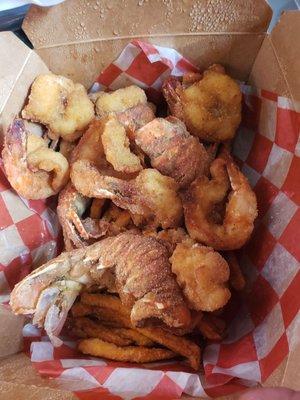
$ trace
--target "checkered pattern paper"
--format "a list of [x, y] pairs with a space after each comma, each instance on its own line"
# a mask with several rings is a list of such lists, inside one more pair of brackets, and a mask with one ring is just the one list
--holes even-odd
[[[204, 374], [196, 374], [183, 364], [169, 362], [138, 366], [87, 357], [77, 353], [74, 342], [66, 338], [62, 347], [54, 348], [46, 337], [39, 330], [27, 324], [24, 329], [25, 343], [35, 366], [42, 376], [54, 378], [63, 388], [73, 391], [80, 399], [87, 400], [96, 398], [107, 399], [174, 399], [186, 394], [197, 397], [215, 397], [229, 394], [263, 381], [273, 372], [292, 349], [298, 321], [300, 280], [299, 266], [300, 254], [298, 239], [300, 228], [300, 163], [299, 112], [289, 100], [263, 90], [255, 90], [247, 86], [242, 86], [243, 96], [243, 120], [234, 144], [234, 155], [238, 164], [251, 183], [257, 195], [259, 212], [253, 237], [246, 247], [239, 252], [240, 262], [247, 280], [247, 294], [233, 302], [233, 308], [226, 311], [229, 323], [228, 336], [221, 344], [211, 343], [205, 348], [203, 356]], [[150, 96], [157, 97], [163, 80], [170, 74], [179, 76], [186, 72], [198, 70], [175, 50], [152, 45], [137, 40], [130, 43], [116, 60], [99, 75], [91, 90], [116, 89], [134, 82], [145, 89]], [[37, 242], [26, 228], [20, 233], [19, 224], [28, 218], [39, 217], [40, 224], [46, 209], [45, 203], [37, 202], [33, 213], [32, 206], [26, 208], [23, 201], [11, 191], [5, 178], [1, 176], [1, 219], [4, 241], [15, 244], [14, 251], [8, 246], [6, 261], [2, 268], [2, 275], [10, 277], [2, 285], [7, 293], [16, 279], [27, 273], [32, 260], [31, 254], [39, 249], [41, 255], [49, 242]], [[57, 231], [54, 227], [48, 237], [50, 242], [57, 237]], [[12, 209], [14, 203], [19, 205]]]

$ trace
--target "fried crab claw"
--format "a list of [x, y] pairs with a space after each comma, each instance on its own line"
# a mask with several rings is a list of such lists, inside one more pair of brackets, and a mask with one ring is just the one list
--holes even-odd
[[150, 159], [152, 167], [155, 168], [164, 175], [172, 177], [178, 184], [180, 188], [186, 187], [198, 176], [203, 175], [207, 168], [209, 157], [204, 147], [198, 139], [189, 134], [183, 122], [177, 118], [172, 117], [165, 118], [156, 118], [138, 130], [133, 133], [135, 142]]
[[104, 236], [107, 232], [109, 227], [109, 223], [96, 218], [87, 217], [83, 219], [81, 218], [92, 201], [92, 199], [86, 197], [77, 192], [70, 182], [60, 193], [58, 201], [57, 212], [60, 223], [62, 227], [65, 245], [65, 249], [69, 251], [75, 248], [78, 248], [86, 246], [94, 239], [98, 239]]
[[86, 90], [83, 85], [76, 83], [65, 77], [50, 73], [37, 76], [31, 87], [28, 103], [22, 111], [22, 117], [26, 119], [46, 125], [50, 131], [53, 138], [61, 137], [65, 140], [71, 142], [76, 140], [81, 136], [83, 131], [94, 117], [94, 106], [87, 94]]
[[23, 119], [15, 119], [6, 132], [4, 142], [4, 148], [2, 154], [5, 171], [9, 181], [13, 188], [23, 197], [29, 199], [44, 199], [57, 193], [65, 186], [69, 178], [69, 164], [66, 158], [62, 154], [47, 147], [47, 142], [40, 137], [28, 132], [25, 127]]
[[197, 178], [186, 191], [182, 196], [184, 211], [186, 228], [192, 238], [217, 250], [231, 250], [238, 249], [246, 243], [253, 231], [255, 218], [257, 217], [257, 203], [255, 194], [251, 188], [246, 178], [234, 163], [229, 154], [222, 154], [213, 161], [210, 168], [211, 178], [203, 177]]
[[182, 215], [182, 207], [180, 199], [177, 193], [178, 185], [172, 178], [163, 175], [159, 172], [153, 169], [144, 169], [137, 174], [125, 174], [114, 170], [105, 158], [102, 137], [103, 133], [108, 128], [107, 124], [110, 120], [110, 117], [93, 122], [81, 139], [74, 151], [71, 163], [71, 179], [74, 186], [78, 192], [87, 197], [96, 198], [110, 199], [119, 207], [150, 220], [155, 225], [165, 228], [177, 226], [181, 219]]
[[189, 77], [181, 82], [180, 78], [171, 77], [166, 80], [163, 86], [163, 93], [172, 114], [184, 122], [189, 132], [200, 139], [209, 142], [218, 142], [232, 139], [241, 120], [241, 104], [242, 96], [238, 84], [230, 77], [225, 72], [223, 67], [219, 65], [213, 65], [201, 75], [197, 74], [198, 81], [195, 81]]
[[113, 272], [117, 291], [123, 304], [131, 310], [130, 317], [133, 326], [142, 327], [154, 322], [158, 325], [180, 331], [188, 329], [191, 323], [191, 316], [174, 276], [168, 259], [169, 255], [165, 246], [153, 238], [126, 232], [114, 237], [107, 238], [88, 247], [64, 253], [35, 270], [16, 285], [11, 295], [10, 305], [16, 314], [33, 315], [33, 322], [39, 326], [44, 327], [54, 345], [60, 345], [61, 341], [57, 337], [66, 319], [68, 312], [82, 288], [95, 284], [104, 284], [107, 280], [107, 273]]

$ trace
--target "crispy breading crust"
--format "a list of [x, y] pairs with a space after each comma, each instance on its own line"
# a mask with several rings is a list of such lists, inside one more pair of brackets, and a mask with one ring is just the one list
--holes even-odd
[[94, 356], [107, 358], [118, 361], [141, 363], [151, 362], [168, 359], [174, 358], [176, 354], [170, 350], [158, 348], [151, 348], [140, 346], [136, 346], [118, 347], [112, 343], [108, 343], [99, 339], [84, 339], [79, 342], [78, 347], [79, 351], [85, 354], [89, 354]]

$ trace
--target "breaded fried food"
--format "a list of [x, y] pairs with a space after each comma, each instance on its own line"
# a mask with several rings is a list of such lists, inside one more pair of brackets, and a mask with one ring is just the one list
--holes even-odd
[[241, 120], [241, 104], [242, 96], [238, 85], [231, 77], [226, 74], [221, 66], [214, 65], [204, 72], [200, 80], [186, 87], [177, 78], [171, 77], [167, 79], [163, 86], [163, 92], [173, 115], [183, 120], [186, 125], [189, 132], [194, 135], [207, 142], [218, 142], [228, 140], [233, 138]]
[[108, 162], [112, 165], [115, 170], [127, 173], [132, 173], [137, 172], [143, 169], [139, 157], [133, 153], [130, 149], [130, 143], [125, 130], [124, 126], [119, 122], [115, 116], [110, 116], [108, 119], [102, 134], [102, 142], [105, 155]]
[[155, 118], [153, 107], [150, 103], [147, 103], [147, 98], [145, 93], [142, 89], [135, 85], [132, 85], [125, 88], [123, 88], [110, 92], [100, 92], [92, 94], [93, 101], [95, 101], [96, 109], [96, 114], [101, 117], [104, 117], [110, 115], [115, 115], [121, 124], [128, 129], [133, 131], [143, 126]]
[[129, 362], [142, 363], [152, 362], [162, 360], [170, 359], [176, 357], [175, 353], [169, 350], [160, 348], [151, 348], [140, 346], [135, 346], [119, 347], [113, 344], [114, 343], [109, 343], [99, 339], [84, 339], [79, 342], [78, 347], [80, 352], [94, 356], [101, 357], [117, 361]]
[[138, 192], [142, 193], [149, 210], [148, 212], [145, 208], [144, 217], [150, 222], [152, 218], [152, 226], [156, 227], [160, 226], [164, 229], [173, 227], [175, 228], [180, 225], [182, 217], [182, 204], [179, 195], [177, 194], [178, 186], [174, 179], [163, 175], [154, 169], [146, 169], [141, 171], [135, 180], [136, 188]]
[[139, 104], [147, 104], [147, 98], [145, 93], [142, 89], [135, 85], [132, 85], [125, 88], [121, 88], [111, 92], [99, 92], [92, 95], [96, 98], [95, 102], [97, 115], [101, 117], [106, 116], [113, 113], [117, 113], [125, 111]]
[[75, 318], [73, 321], [74, 326], [84, 332], [88, 337], [93, 338], [98, 338], [102, 340], [106, 341], [110, 343], [113, 343], [118, 346], [126, 346], [131, 345], [133, 341], [126, 338], [122, 336], [112, 328], [110, 328], [102, 324], [95, 322], [88, 318], [81, 317], [79, 318]]
[[[203, 177], [197, 178], [190, 186], [182, 196], [186, 227], [189, 234], [193, 239], [217, 250], [229, 250], [238, 249], [244, 245], [250, 237], [254, 227], [254, 222], [257, 215], [257, 204], [256, 197], [246, 178], [233, 161], [229, 155], [225, 156], [221, 155], [212, 162], [210, 169], [211, 178]], [[219, 207], [221, 212], [218, 211]]]
[[147, 337], [139, 332], [137, 330], [128, 328], [129, 329], [123, 328], [115, 328], [115, 331], [119, 333], [120, 335], [121, 336], [126, 338], [130, 340], [136, 344], [136, 345], [149, 347], [153, 347], [155, 344], [152, 340]]
[[227, 251], [229, 252], [224, 252], [224, 256], [229, 266], [230, 271], [230, 275], [229, 282], [230, 284], [235, 290], [240, 291], [244, 289], [246, 282], [240, 267], [236, 254], [232, 251]]
[[204, 313], [202, 318], [201, 318], [197, 324], [197, 327], [202, 335], [206, 338], [210, 340], [217, 341], [219, 341], [223, 339], [226, 327], [226, 325], [225, 321], [212, 314], [208, 313]]
[[92, 203], [90, 209], [90, 218], [95, 219], [100, 219], [104, 205], [106, 200], [104, 199], [96, 199], [96, 198], [92, 200]]
[[51, 132], [52, 137], [61, 137], [65, 140], [71, 142], [75, 140], [81, 136], [83, 131], [94, 117], [94, 105], [88, 97], [86, 90], [83, 85], [74, 82], [68, 78], [50, 73], [39, 75], [32, 84], [28, 102], [22, 112], [22, 117], [26, 119], [46, 125]]
[[231, 295], [227, 285], [229, 278], [229, 268], [227, 263], [220, 254], [216, 252], [211, 248], [197, 244], [181, 243], [177, 246], [171, 258], [170, 259], [173, 273], [177, 276], [177, 281], [182, 289], [185, 296], [191, 308], [200, 311], [213, 311], [219, 309], [227, 303]]
[[81, 296], [81, 302], [90, 306], [94, 306], [103, 308], [107, 308], [121, 314], [130, 315], [130, 311], [128, 311], [124, 305], [121, 302], [119, 297], [111, 295], [99, 293], [83, 293]]
[[203, 146], [198, 139], [192, 136], [187, 130], [183, 122], [176, 118], [171, 116], [167, 118], [156, 118], [133, 133], [135, 142], [149, 157], [153, 168], [155, 168], [164, 175], [172, 177], [178, 184], [180, 188], [186, 187], [198, 176], [202, 176], [207, 169], [207, 164], [209, 160], [208, 154]]
[[200, 366], [201, 356], [201, 351], [200, 347], [190, 340], [183, 337], [174, 335], [168, 332], [163, 329], [156, 327], [149, 327], [145, 328], [140, 328], [136, 330], [141, 333], [157, 343], [168, 348], [178, 354], [184, 357], [188, 360], [191, 367], [195, 370], [199, 370]]
[[147, 230], [147, 229], [143, 231], [144, 235], [153, 237], [163, 242], [163, 243], [167, 248], [169, 251], [170, 256], [172, 255], [178, 243], [184, 242], [187, 241], [193, 244], [194, 243], [196, 243], [190, 238], [184, 228], [178, 227], [180, 228], [167, 229], [158, 231], [158, 232], [154, 229]]

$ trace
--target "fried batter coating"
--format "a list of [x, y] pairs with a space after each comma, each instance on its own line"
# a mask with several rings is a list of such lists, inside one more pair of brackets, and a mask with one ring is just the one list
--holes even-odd
[[210, 142], [217, 142], [232, 139], [241, 120], [241, 104], [242, 96], [238, 85], [234, 80], [224, 73], [223, 69], [218, 66], [213, 66], [204, 72], [203, 76], [200, 80], [185, 88], [177, 78], [171, 77], [166, 80], [163, 87], [163, 92], [173, 115], [183, 120], [186, 125], [189, 132], [203, 140]]
[[[191, 237], [196, 240], [217, 250], [230, 250], [237, 249], [244, 245], [249, 238], [254, 228], [254, 221], [257, 215], [257, 203], [255, 194], [251, 188], [246, 178], [235, 164], [229, 155], [225, 157], [221, 155], [211, 163], [211, 180], [206, 177], [197, 178], [191, 185], [182, 197], [183, 203], [186, 227]], [[219, 206], [224, 212], [224, 216], [218, 210]]]
[[184, 357], [188, 360], [191, 367], [195, 370], [199, 370], [200, 366], [201, 356], [201, 350], [199, 346], [194, 343], [190, 340], [184, 337], [174, 335], [171, 333], [167, 332], [163, 329], [156, 327], [148, 327], [146, 328], [139, 328], [138, 331], [152, 340], [168, 348], [178, 354]]
[[116, 90], [112, 92], [98, 92], [96, 102], [96, 112], [98, 116], [102, 117], [112, 113], [117, 113], [125, 111], [139, 104], [147, 104], [147, 98], [145, 93], [142, 89], [135, 85], [132, 85], [127, 87]]
[[83, 131], [94, 117], [94, 105], [88, 97], [86, 90], [83, 85], [76, 83], [69, 79], [52, 73], [39, 75], [32, 84], [28, 102], [22, 112], [22, 117], [35, 122], [39, 122], [47, 126], [50, 130], [53, 136], [57, 137], [61, 136], [65, 140], [71, 142], [80, 137]]
[[144, 363], [157, 361], [162, 360], [170, 359], [176, 357], [175, 353], [169, 350], [160, 348], [151, 348], [140, 346], [131, 346], [119, 347], [112, 343], [109, 343], [99, 339], [84, 339], [79, 342], [78, 347], [79, 351], [85, 354], [88, 354], [93, 356], [102, 357], [113, 360], [127, 362]]
[[74, 326], [79, 329], [83, 331], [88, 337], [93, 338], [98, 338], [102, 340], [106, 341], [110, 343], [113, 343], [118, 346], [126, 346], [131, 345], [133, 341], [120, 336], [118, 332], [113, 329], [99, 323], [95, 322], [88, 318], [81, 317], [79, 318], [75, 318], [73, 321]]
[[96, 104], [96, 114], [101, 117], [104, 117], [110, 115], [115, 115], [123, 126], [132, 130], [138, 129], [155, 118], [155, 116], [152, 105], [147, 102], [147, 98], [145, 93], [142, 89], [135, 85], [133, 85], [116, 90], [112, 92], [99, 92], [91, 95]]
[[151, 215], [155, 215], [152, 224], [154, 226], [160, 226], [163, 228], [176, 227], [180, 224], [182, 216], [182, 206], [181, 201], [177, 193], [178, 186], [174, 179], [163, 175], [154, 169], [146, 169], [141, 171], [135, 180], [136, 190], [143, 195], [146, 204], [150, 211], [144, 213], [146, 219], [151, 218]]
[[227, 286], [227, 282], [229, 278], [229, 268], [227, 263], [220, 254], [216, 252], [211, 248], [197, 244], [192, 245], [185, 243], [179, 243], [170, 259], [173, 273], [177, 276], [177, 281], [182, 289], [191, 308], [200, 311], [213, 311], [219, 309], [227, 303], [231, 295]]
[[116, 117], [110, 116], [106, 124], [102, 134], [102, 142], [105, 155], [108, 162], [112, 164], [113, 168], [117, 171], [128, 173], [132, 173], [137, 172], [143, 169], [140, 160], [138, 156], [131, 152], [130, 147], [130, 143], [125, 130], [124, 126], [118, 121]]
[[206, 170], [209, 158], [204, 146], [200, 143], [198, 139], [190, 135], [185, 126], [178, 118], [173, 117], [169, 117], [165, 119], [161, 118], [156, 118], [133, 133], [136, 144], [150, 157], [152, 167], [155, 168], [163, 174], [172, 177], [178, 184], [180, 188], [186, 187], [198, 176], [202, 176]]
[[69, 178], [69, 164], [66, 158], [62, 154], [47, 147], [47, 142], [41, 138], [27, 131], [23, 119], [15, 119], [5, 134], [4, 146], [2, 154], [5, 171], [8, 179], [13, 188], [22, 196], [27, 199], [44, 199], [58, 193], [66, 184]]
[[224, 252], [224, 257], [227, 261], [230, 269], [230, 277], [229, 282], [230, 284], [235, 290], [240, 291], [244, 289], [246, 282], [242, 272], [236, 255], [233, 251], [228, 251], [230, 252]]
[[116, 171], [109, 165], [104, 156], [104, 152], [101, 138], [107, 122], [107, 118], [101, 120], [92, 122], [72, 154], [71, 167], [71, 180], [78, 192], [87, 197], [94, 198], [103, 198], [110, 199], [119, 207], [129, 211], [133, 214], [137, 214], [142, 216], [146, 219], [152, 221], [154, 225], [165, 228], [172, 227], [177, 227], [182, 217], [182, 206], [181, 201], [177, 192], [178, 187], [176, 183], [172, 178], [164, 176], [154, 169], [145, 169], [139, 172], [138, 176]]
[[197, 327], [201, 333], [204, 337], [210, 340], [217, 341], [221, 341], [225, 335], [226, 325], [225, 321], [210, 313], [204, 313], [203, 316], [197, 324]]

